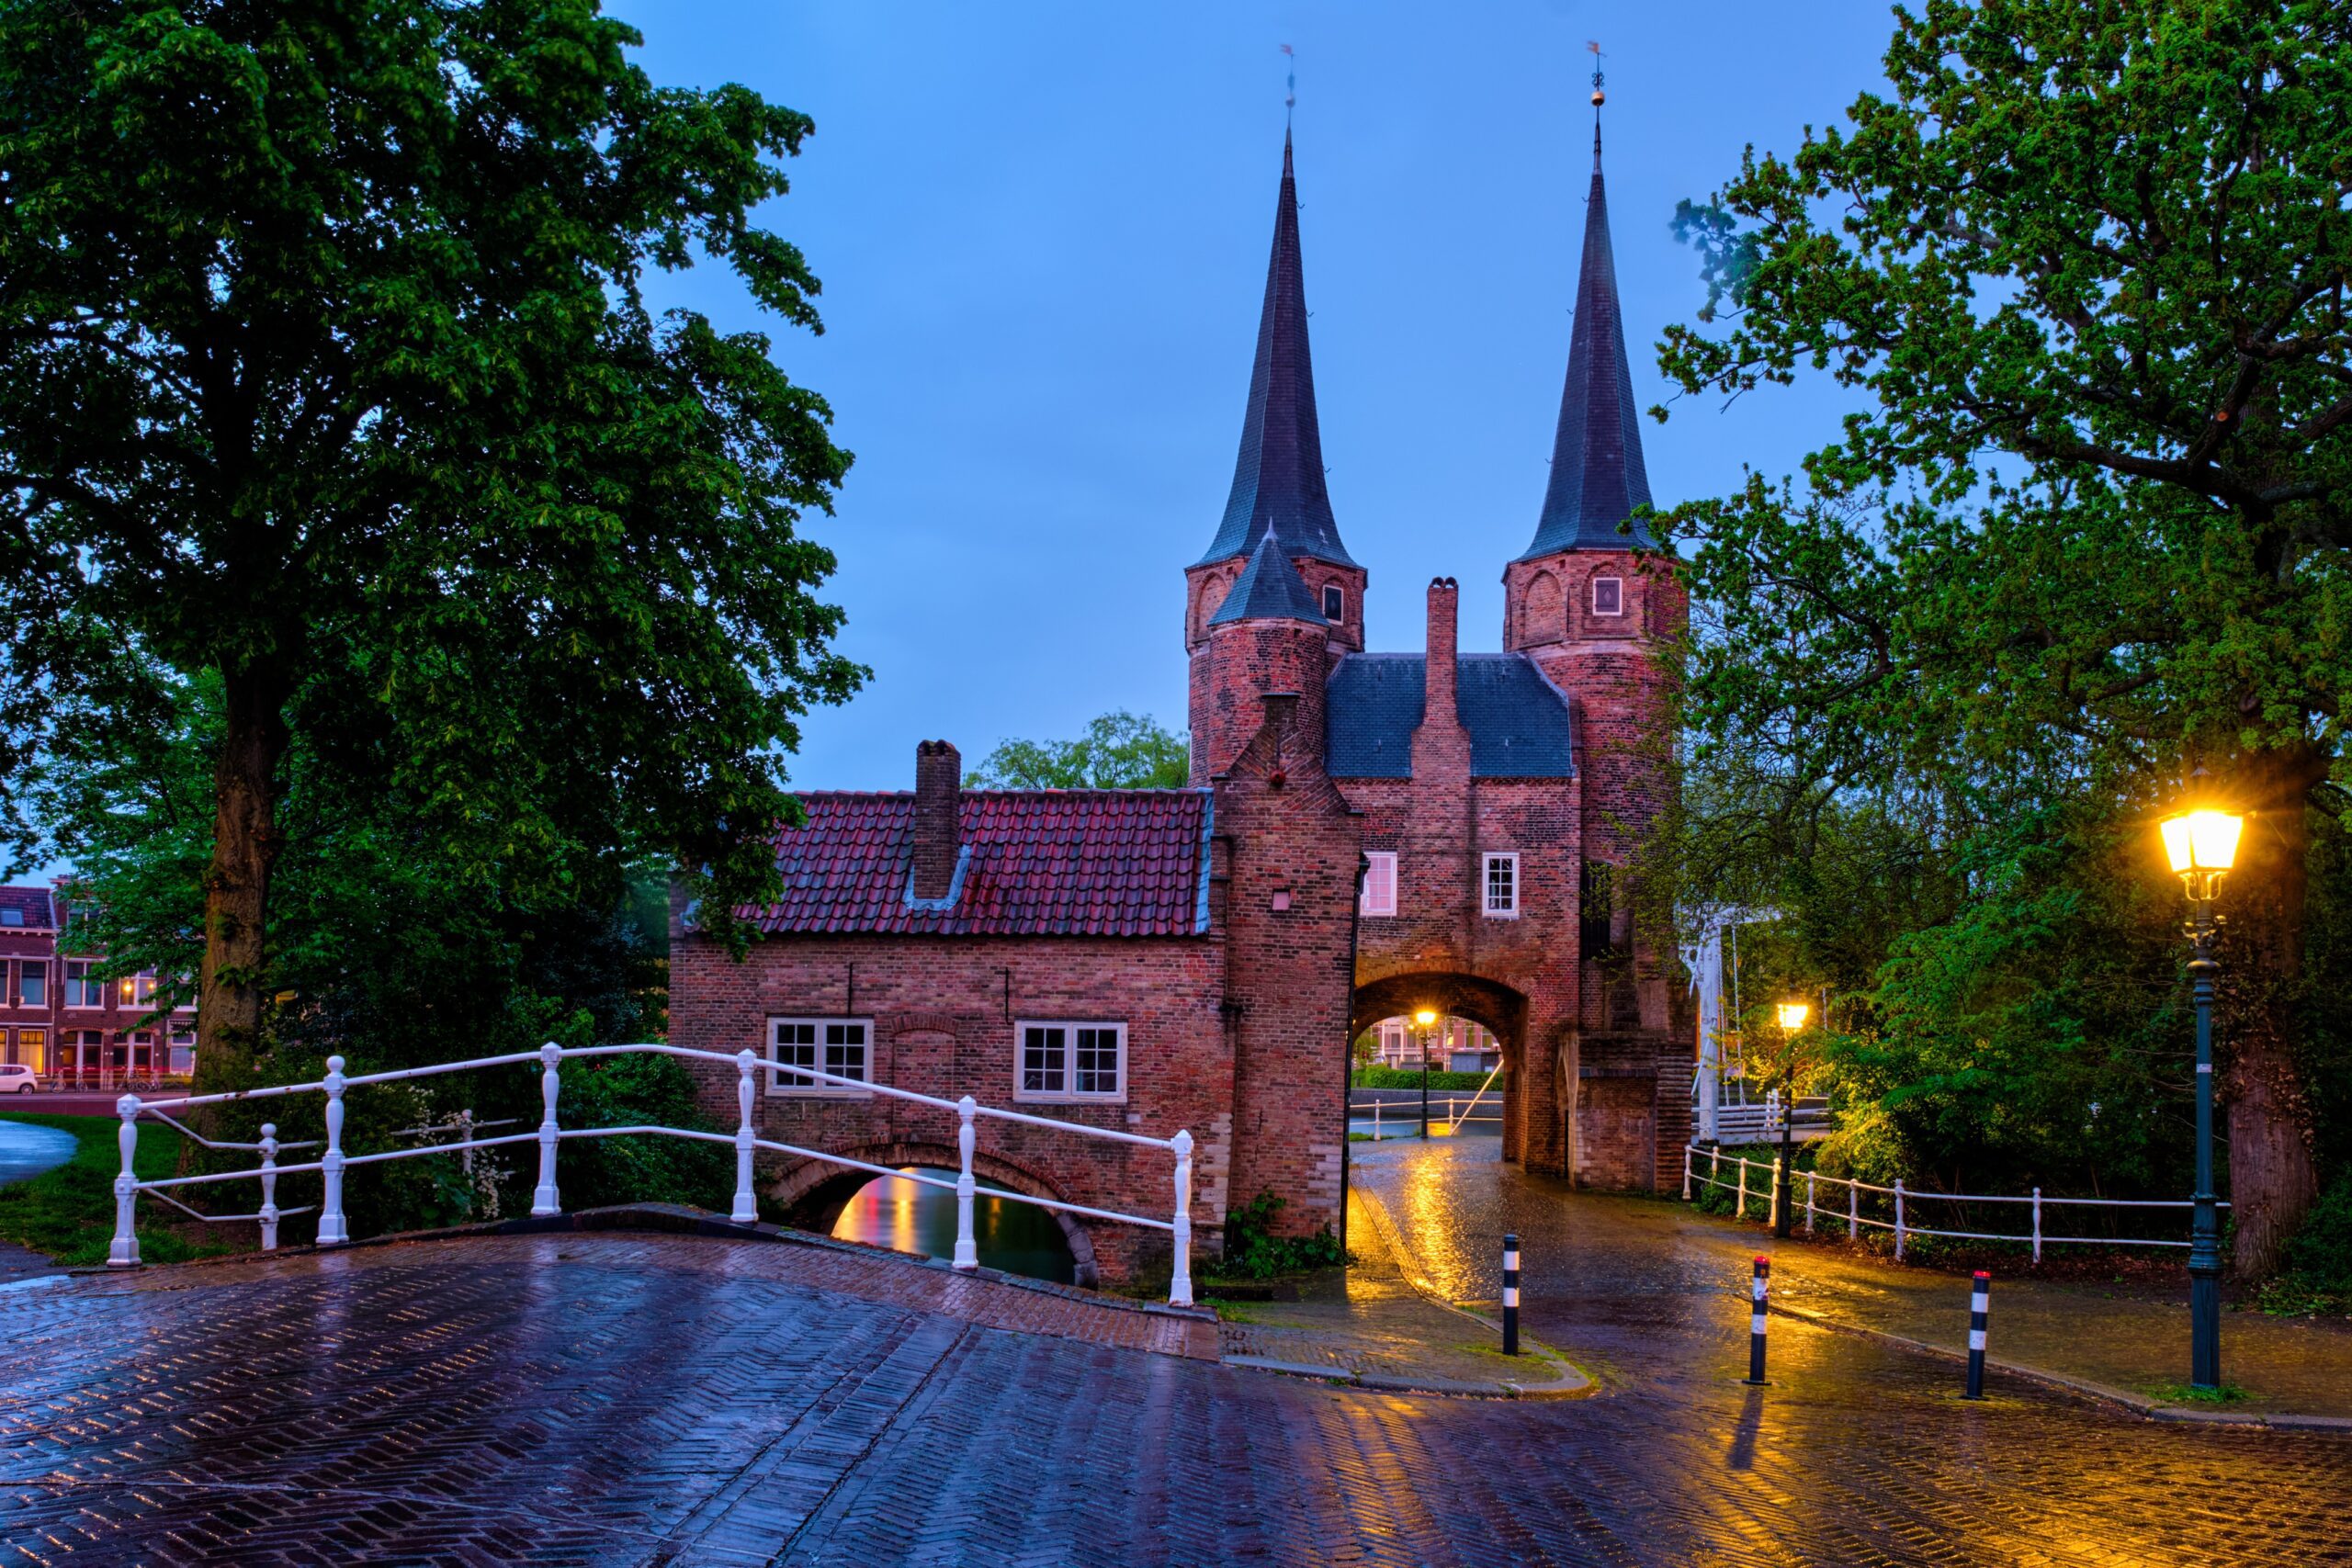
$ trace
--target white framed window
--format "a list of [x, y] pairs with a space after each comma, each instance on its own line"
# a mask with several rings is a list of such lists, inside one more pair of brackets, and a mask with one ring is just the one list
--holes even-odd
[[1340, 584], [1332, 583], [1324, 585], [1321, 595], [1323, 611], [1327, 623], [1339, 624], [1345, 622], [1345, 595], [1343, 588]]
[[174, 1030], [169, 1035], [169, 1072], [175, 1076], [192, 1073], [197, 1037], [193, 1031]]
[[1623, 579], [1616, 577], [1597, 577], [1592, 580], [1592, 613], [1603, 616], [1621, 616], [1623, 613]]
[[127, 1005], [144, 1006], [152, 1002], [156, 987], [156, 976], [154, 970], [147, 970], [134, 976], [123, 977], [119, 982], [121, 999]]
[[[871, 1021], [865, 1019], [772, 1017], [769, 1021], [768, 1055], [779, 1067], [813, 1069], [864, 1083], [869, 1081]], [[866, 1090], [788, 1071], [772, 1073], [767, 1092], [772, 1096], [866, 1096]]]
[[1023, 1021], [1016, 1024], [1015, 1100], [1059, 1102], [1124, 1101], [1126, 1096], [1126, 1026], [1119, 1023], [1043, 1021]]
[[1383, 1020], [1379, 1026], [1379, 1054], [1383, 1065], [1394, 1067], [1402, 1066], [1406, 1058], [1408, 1044], [1408, 1032], [1406, 1021], [1400, 1018]]
[[1487, 852], [1483, 857], [1483, 913], [1489, 918], [1517, 918], [1520, 908], [1519, 854], [1514, 852]]
[[97, 960], [70, 959], [64, 962], [64, 1007], [96, 1009], [106, 1006], [106, 987], [104, 981], [96, 976]]
[[28, 1008], [47, 1008], [47, 964], [42, 961], [26, 961], [21, 964], [19, 981], [19, 1005]]
[[1397, 854], [1394, 852], [1365, 852], [1366, 867], [1359, 912], [1365, 916], [1395, 916], [1397, 909]]

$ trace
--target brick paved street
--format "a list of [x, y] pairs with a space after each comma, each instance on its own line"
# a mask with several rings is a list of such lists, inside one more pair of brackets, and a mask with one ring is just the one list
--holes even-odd
[[[2278, 1563], [2352, 1562], [2344, 1509], [2352, 1439], [2146, 1424], [2091, 1404], [2018, 1390], [1978, 1408], [1951, 1400], [1951, 1367], [1830, 1332], [1776, 1324], [1773, 1389], [1736, 1383], [1745, 1305], [1716, 1280], [1629, 1258], [1616, 1282], [1531, 1275], [1532, 1325], [1606, 1372], [1611, 1386], [1582, 1402], [1526, 1404], [1371, 1394], [1202, 1362], [1183, 1324], [838, 1252], [681, 1236], [571, 1235], [445, 1241], [40, 1284], [0, 1294], [0, 1534], [11, 1562], [1024, 1563]], [[1442, 1181], [1436, 1165], [1399, 1179]]]

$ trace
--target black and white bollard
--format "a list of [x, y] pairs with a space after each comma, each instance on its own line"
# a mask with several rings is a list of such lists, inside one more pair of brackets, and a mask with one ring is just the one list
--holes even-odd
[[1965, 1399], [1980, 1401], [1983, 1397], [1984, 1370], [1989, 1305], [1989, 1271], [1977, 1270], [1973, 1278]]
[[1748, 1376], [1745, 1381], [1747, 1384], [1758, 1386], [1765, 1384], [1766, 1324], [1768, 1304], [1770, 1259], [1760, 1255], [1754, 1258], [1750, 1349]]
[[1502, 1353], [1515, 1357], [1519, 1352], [1519, 1303], [1520, 1258], [1518, 1238], [1515, 1234], [1507, 1234], [1504, 1239], [1502, 1296]]

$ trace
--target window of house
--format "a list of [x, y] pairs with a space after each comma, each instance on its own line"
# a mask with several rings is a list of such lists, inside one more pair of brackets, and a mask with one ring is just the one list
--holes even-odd
[[1614, 577], [1597, 577], [1592, 580], [1593, 613], [1597, 615], [1616, 616], [1623, 615], [1622, 579]]
[[1519, 855], [1515, 852], [1489, 852], [1484, 857], [1484, 913], [1490, 918], [1515, 918], [1519, 912]]
[[169, 1039], [169, 1072], [175, 1076], [185, 1076], [192, 1073], [197, 1036], [192, 1031], [175, 1031], [171, 1032]]
[[1407, 1050], [1407, 1027], [1404, 1019], [1384, 1020], [1379, 1027], [1379, 1051], [1383, 1064], [1391, 1066], [1400, 1066], [1405, 1060]]
[[1024, 1021], [1018, 1025], [1019, 1055], [1016, 1100], [1123, 1100], [1125, 1097], [1125, 1025], [1113, 1023]]
[[1365, 852], [1366, 867], [1359, 912], [1366, 916], [1395, 916], [1397, 908], [1397, 889], [1396, 886], [1397, 856], [1396, 852]]
[[1580, 946], [1583, 956], [1591, 957], [1607, 953], [1613, 948], [1613, 886], [1612, 868], [1604, 863], [1587, 861], [1583, 863], [1580, 898]]
[[[868, 1082], [870, 1020], [808, 1018], [774, 1018], [770, 1020], [770, 1057], [779, 1067], [811, 1069], [862, 1082]], [[846, 1085], [788, 1071], [772, 1074], [768, 1092], [773, 1095], [862, 1095], [864, 1091]]]
[[1328, 622], [1338, 624], [1345, 621], [1345, 600], [1344, 590], [1338, 584], [1326, 584], [1322, 591], [1323, 612]]
[[21, 1006], [28, 1008], [44, 1008], [48, 1005], [46, 992], [47, 966], [45, 962], [28, 961], [21, 964], [19, 997]]
[[83, 959], [68, 959], [64, 963], [65, 1006], [69, 1008], [102, 1008], [106, 1002], [106, 984], [96, 976], [97, 961]]
[[18, 907], [10, 906], [0, 908], [0, 926], [12, 927], [22, 927], [26, 923], [24, 910]]
[[48, 1059], [47, 1031], [39, 1029], [27, 1029], [17, 1032], [17, 1060], [42, 1074], [53, 1070]]
[[121, 998], [126, 1004], [146, 1005], [152, 1001], [156, 987], [155, 971], [148, 970], [134, 976], [123, 977], [119, 983]]

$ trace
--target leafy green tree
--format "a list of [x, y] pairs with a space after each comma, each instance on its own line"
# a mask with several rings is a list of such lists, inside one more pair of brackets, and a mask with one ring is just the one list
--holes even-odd
[[974, 771], [972, 782], [978, 787], [1023, 789], [1077, 788], [1175, 788], [1186, 785], [1189, 775], [1189, 747], [1185, 736], [1170, 732], [1151, 717], [1117, 710], [1091, 720], [1083, 738], [1059, 741], [1005, 740]]
[[[1817, 789], [1922, 781], [1960, 795], [1982, 821], [2088, 800], [2144, 821], [2182, 771], [2200, 763], [2255, 819], [2227, 894], [2233, 992], [2224, 1087], [2238, 1265], [2266, 1270], [2316, 1191], [2301, 994], [2312, 816], [2346, 806], [2338, 728], [2347, 686], [2346, 549], [2352, 536], [2352, 349], [2345, 297], [2352, 224], [2344, 198], [2352, 155], [2352, 12], [2325, 0], [1934, 0], [1900, 20], [1886, 58], [1891, 95], [1868, 94], [1792, 158], [1750, 154], [1728, 186], [1677, 220], [1703, 254], [1711, 299], [1700, 323], [1668, 332], [1662, 363], [1685, 391], [1733, 395], [1822, 370], [1855, 400], [1837, 435], [1806, 459], [1804, 486], [1766, 484], [1686, 510], [1691, 584], [1721, 615], [1690, 675], [1695, 724], [1771, 739], [1793, 777]], [[2156, 876], [2146, 841], [2115, 874]]]
[[[710, 261], [731, 270], [760, 306], [813, 332], [816, 281], [795, 247], [753, 221], [810, 122], [741, 88], [659, 88], [628, 61], [638, 35], [586, 0], [399, 0], [284, 6], [217, 0], [0, 0], [0, 729], [10, 748], [1, 797], [21, 845], [35, 839], [65, 720], [192, 740], [209, 749], [199, 1076], [221, 1083], [245, 1070], [277, 987], [268, 929], [291, 759], [300, 753], [321, 806], [387, 797], [401, 810], [360, 815], [531, 905], [615, 906], [630, 852], [688, 866], [716, 916], [769, 885], [768, 829], [791, 812], [781, 764], [805, 705], [846, 697], [863, 673], [828, 649], [841, 615], [812, 596], [834, 561], [797, 529], [802, 513], [826, 509], [849, 460], [828, 438], [829, 409], [771, 363], [768, 339], [648, 303], [647, 273]], [[191, 692], [217, 704], [217, 727], [190, 718]]]

